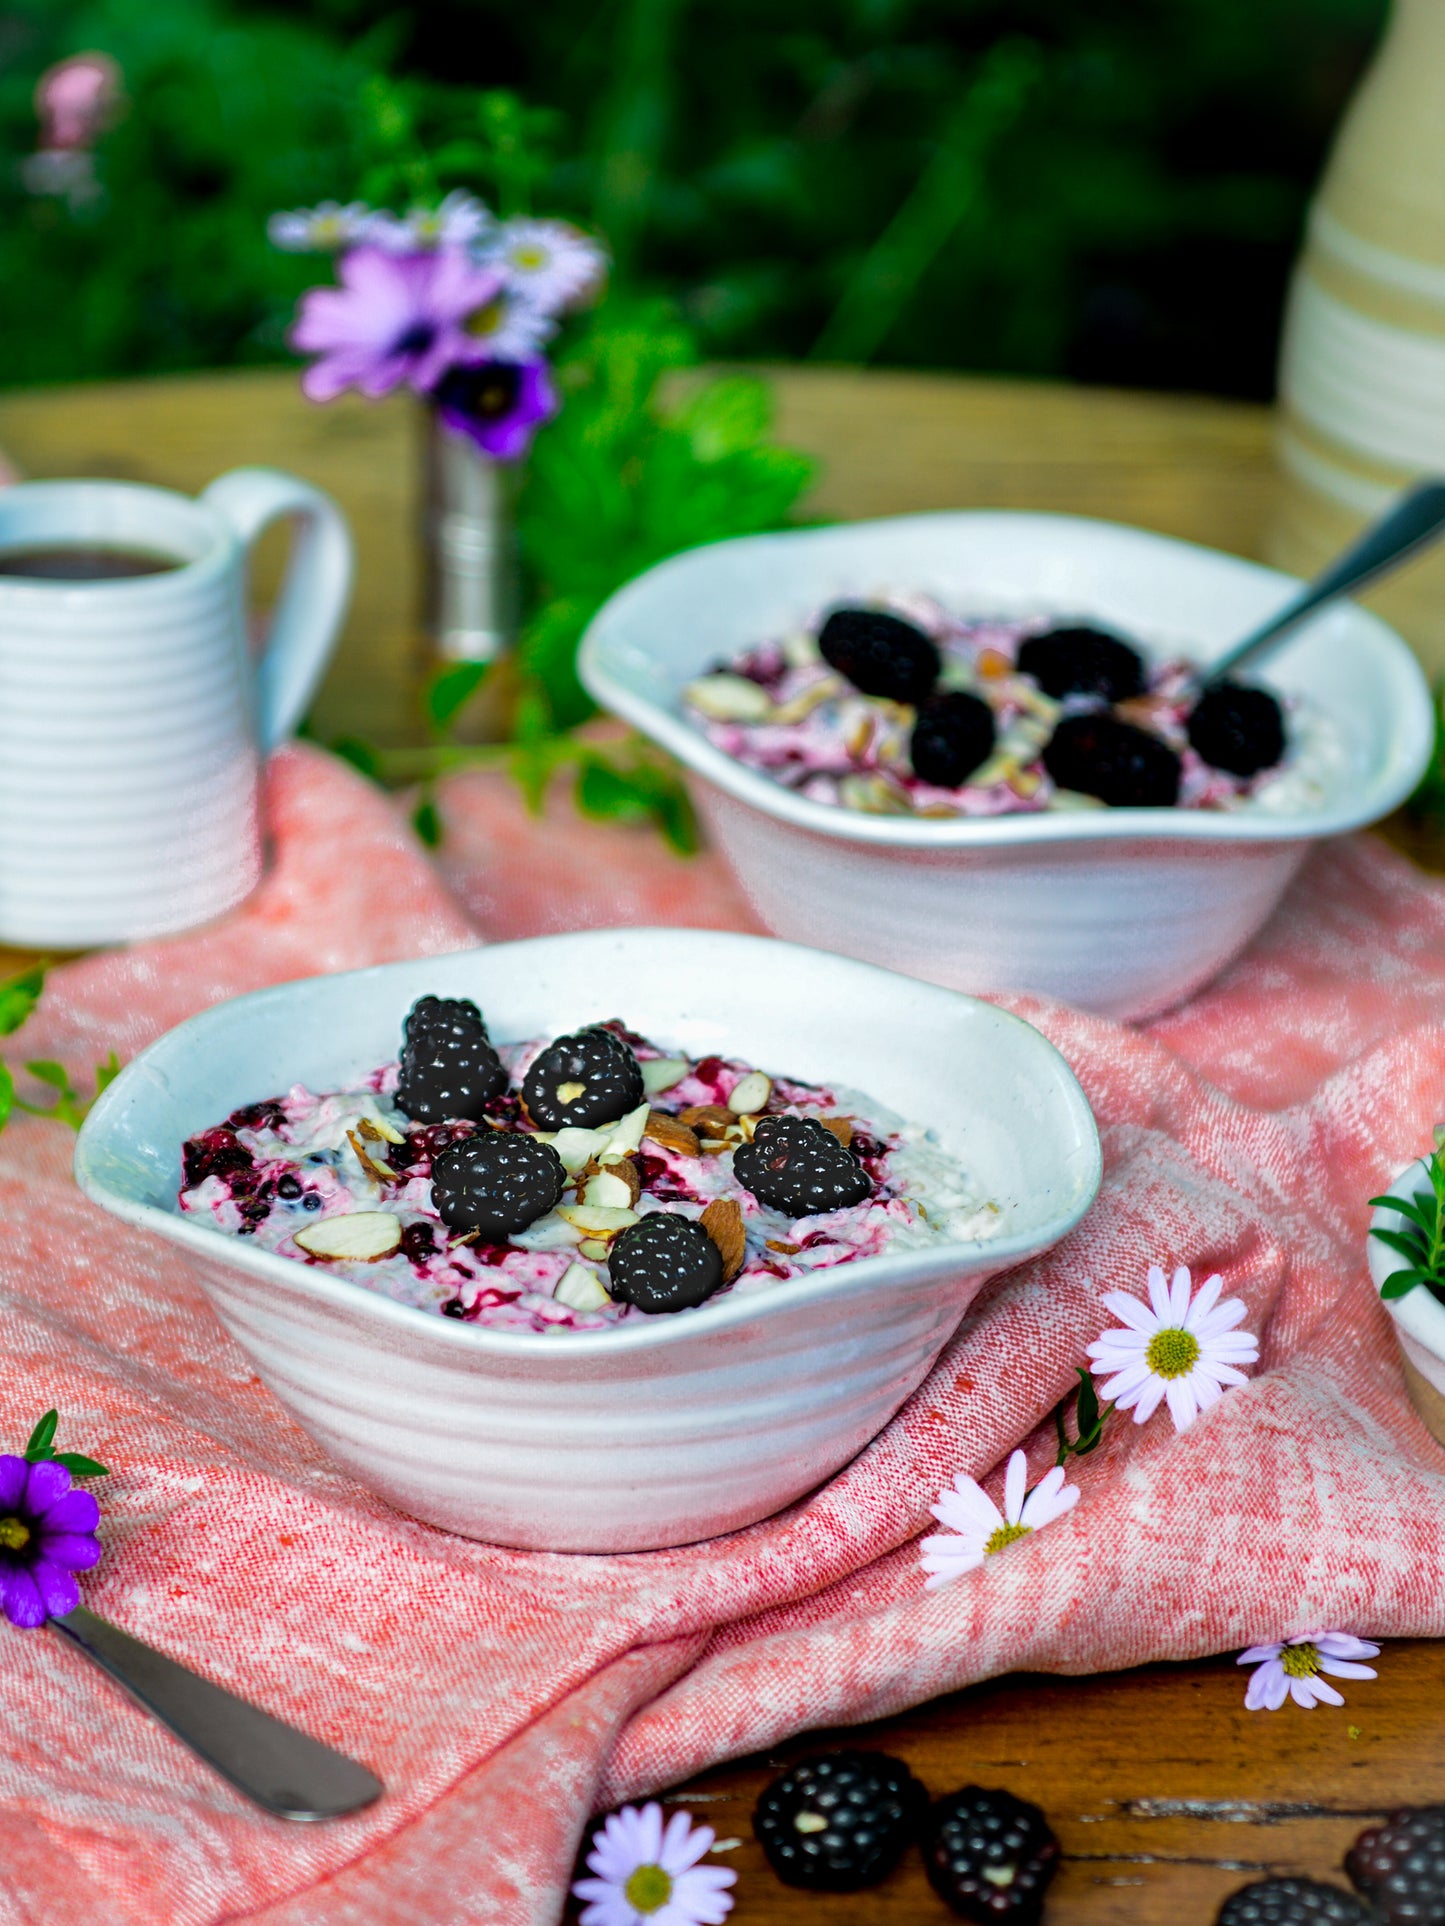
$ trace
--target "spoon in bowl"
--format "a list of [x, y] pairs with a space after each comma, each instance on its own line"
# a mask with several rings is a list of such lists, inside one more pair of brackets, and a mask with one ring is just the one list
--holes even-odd
[[1265, 656], [1324, 605], [1380, 577], [1437, 539], [1445, 527], [1445, 480], [1433, 479], [1418, 483], [1395, 501], [1388, 511], [1282, 609], [1211, 664], [1200, 680], [1206, 689], [1232, 678], [1244, 665]]

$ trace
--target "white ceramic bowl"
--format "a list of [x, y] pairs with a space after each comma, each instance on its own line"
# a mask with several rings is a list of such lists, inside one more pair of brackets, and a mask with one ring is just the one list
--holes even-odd
[[[89, 1114], [76, 1149], [76, 1177], [89, 1198], [182, 1247], [224, 1322], [276, 1396], [339, 1463], [401, 1510], [463, 1535], [530, 1548], [600, 1552], [660, 1547], [734, 1530], [775, 1511], [834, 1473], [885, 1424], [924, 1376], [985, 1278], [1049, 1247], [1084, 1215], [1100, 1183], [1099, 1141], [1088, 1105], [1065, 1061], [1036, 1030], [992, 1007], [854, 962], [752, 937], [648, 930], [552, 937], [284, 985], [221, 1004], [177, 1027], [134, 1061]], [[394, 1056], [404, 1011], [426, 992], [475, 997], [500, 1040], [559, 1033], [615, 1014], [698, 1055], [725, 1050], [801, 1078], [849, 1083], [935, 1131], [1004, 1214], [995, 1238], [857, 1261], [756, 1295], [722, 1297], [696, 1311], [561, 1337], [491, 1330], [406, 1307], [350, 1282], [221, 1235], [177, 1210], [181, 1141], [241, 1105], [301, 1082], [330, 1089]]]
[[1343, 734], [1350, 772], [1326, 805], [1305, 815], [1117, 809], [951, 821], [872, 816], [802, 798], [717, 750], [682, 715], [680, 690], [719, 659], [795, 626], [831, 602], [892, 591], [927, 592], [958, 613], [1079, 616], [1113, 625], [1150, 647], [1208, 662], [1291, 596], [1292, 578], [1229, 556], [1121, 526], [1057, 516], [970, 511], [736, 539], [693, 551], [655, 567], [613, 597], [588, 628], [579, 671], [593, 698], [671, 751], [692, 773], [698, 805], [764, 924], [776, 933], [967, 991], [1032, 990], [1124, 1019], [1154, 1014], [1195, 992], [1244, 946], [1267, 918], [1312, 843], [1383, 817], [1419, 782], [1434, 738], [1430, 693], [1412, 654], [1388, 627], [1355, 605], [1339, 605], [1294, 639], [1257, 679], [1320, 704]]
[[[1422, 1285], [1399, 1298], [1385, 1300], [1403, 1355], [1408, 1391], [1421, 1417], [1438, 1441], [1445, 1446], [1445, 1307]], [[1372, 1235], [1366, 1241], [1370, 1275], [1377, 1292], [1403, 1262], [1397, 1253]], [[1430, 1187], [1425, 1160], [1421, 1159], [1407, 1168], [1381, 1193], [1411, 1198]], [[1380, 1208], [1372, 1214], [1371, 1227], [1399, 1231], [1407, 1226], [1398, 1212]]]

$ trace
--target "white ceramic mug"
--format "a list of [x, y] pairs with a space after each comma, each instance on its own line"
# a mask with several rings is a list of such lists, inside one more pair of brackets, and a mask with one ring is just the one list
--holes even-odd
[[[0, 551], [89, 546], [158, 552], [176, 564], [151, 574], [77, 582], [0, 572], [0, 941], [36, 948], [82, 948], [163, 933], [205, 922], [245, 898], [262, 875], [258, 780], [262, 758], [294, 729], [316, 690], [349, 601], [354, 559], [346, 522], [331, 498], [287, 473], [254, 467], [224, 474], [196, 500], [159, 488], [112, 481], [46, 481], [0, 489]], [[268, 634], [253, 655], [246, 614], [247, 555], [263, 528], [282, 515], [298, 524], [292, 555]]]

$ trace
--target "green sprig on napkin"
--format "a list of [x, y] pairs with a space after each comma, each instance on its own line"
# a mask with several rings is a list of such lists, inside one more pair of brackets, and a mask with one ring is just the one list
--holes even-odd
[[[65, 1066], [50, 1060], [28, 1060], [23, 1067], [30, 1076], [56, 1094], [50, 1103], [31, 1103], [16, 1094], [13, 1072], [8, 1064], [0, 1059], [0, 1130], [15, 1111], [56, 1120], [78, 1130], [93, 1102], [119, 1073], [121, 1065], [114, 1051], [95, 1069], [93, 1093], [86, 1097], [75, 1087]], [[38, 964], [0, 983], [0, 1036], [12, 1034], [20, 1029], [39, 1003], [45, 983], [46, 966]]]

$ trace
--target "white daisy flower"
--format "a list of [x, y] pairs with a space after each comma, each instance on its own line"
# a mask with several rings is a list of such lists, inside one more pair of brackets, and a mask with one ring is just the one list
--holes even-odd
[[1278, 1710], [1289, 1696], [1305, 1710], [1320, 1702], [1338, 1706], [1344, 1703], [1341, 1694], [1325, 1682], [1321, 1674], [1350, 1679], [1371, 1679], [1377, 1676], [1375, 1669], [1357, 1661], [1378, 1656], [1381, 1647], [1340, 1631], [1317, 1631], [1282, 1642], [1251, 1647], [1237, 1657], [1237, 1665], [1258, 1665], [1245, 1694], [1246, 1709]]
[[1012, 1543], [1069, 1512], [1080, 1499], [1079, 1488], [1066, 1483], [1064, 1468], [1055, 1465], [1026, 1496], [1027, 1460], [1022, 1449], [1010, 1456], [1005, 1476], [1004, 1506], [1001, 1512], [975, 1480], [962, 1474], [955, 1475], [954, 1490], [944, 1489], [930, 1511], [949, 1531], [922, 1540], [921, 1565], [927, 1576], [925, 1589], [939, 1589]]
[[488, 262], [504, 269], [510, 285], [547, 313], [557, 313], [585, 299], [597, 290], [605, 273], [608, 260], [600, 243], [564, 221], [545, 219], [514, 219], [498, 225], [485, 239], [481, 251]]
[[[536, 357], [544, 345], [557, 331], [557, 323], [525, 295], [510, 287], [503, 287], [494, 298], [472, 313], [464, 324], [465, 333], [477, 343], [477, 359], [514, 364], [528, 363]], [[493, 266], [482, 256], [475, 256], [478, 265]]]
[[414, 254], [438, 247], [472, 247], [495, 225], [490, 210], [474, 195], [457, 186], [438, 207], [413, 207], [404, 214], [375, 214], [366, 238], [389, 254]]
[[1123, 1292], [1106, 1293], [1102, 1302], [1127, 1328], [1108, 1330], [1086, 1350], [1096, 1376], [1108, 1378], [1100, 1387], [1100, 1398], [1125, 1410], [1134, 1408], [1135, 1423], [1144, 1424], [1166, 1398], [1176, 1431], [1183, 1432], [1201, 1412], [1217, 1402], [1225, 1387], [1246, 1383], [1246, 1374], [1236, 1367], [1258, 1360], [1258, 1342], [1252, 1334], [1234, 1329], [1248, 1313], [1245, 1304], [1236, 1298], [1218, 1302], [1223, 1280], [1215, 1274], [1191, 1297], [1191, 1272], [1182, 1266], [1175, 1270], [1171, 1288], [1161, 1267], [1154, 1265], [1147, 1270], [1151, 1307]]
[[729, 1868], [697, 1865], [714, 1844], [714, 1830], [706, 1825], [694, 1826], [688, 1812], [676, 1811], [664, 1829], [660, 1805], [652, 1801], [639, 1810], [629, 1805], [609, 1816], [595, 1835], [585, 1863], [596, 1877], [575, 1881], [571, 1891], [586, 1904], [581, 1914], [581, 1926], [720, 1926], [732, 1909], [735, 1872]]
[[377, 218], [366, 204], [358, 201], [343, 205], [333, 201], [325, 201], [315, 207], [278, 212], [268, 219], [267, 232], [272, 244], [286, 251], [301, 252], [329, 252], [353, 245], [370, 237], [371, 226]]

